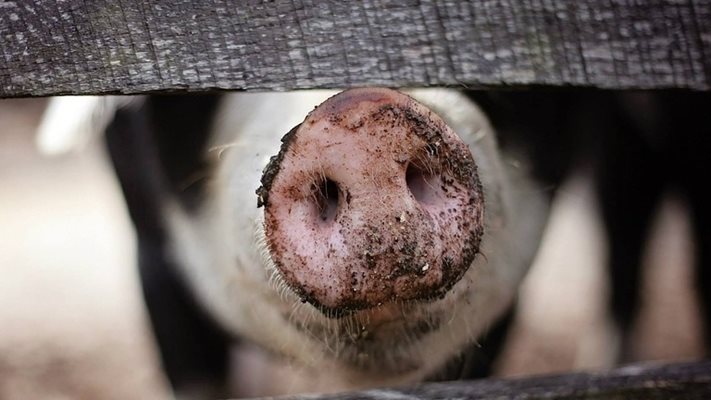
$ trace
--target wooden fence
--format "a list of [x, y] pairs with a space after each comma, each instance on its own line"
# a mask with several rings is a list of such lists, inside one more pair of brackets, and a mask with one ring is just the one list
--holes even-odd
[[46, 96], [50, 95], [204, 91], [218, 89], [274, 90], [375, 85], [396, 87], [442, 85], [464, 87], [494, 87], [532, 85], [577, 86], [608, 88], [687, 88], [703, 90], [711, 89], [711, 0], [385, 0], [345, 1], [296, 0], [259, 1], [247, 0], [0, 0], [0, 97]]

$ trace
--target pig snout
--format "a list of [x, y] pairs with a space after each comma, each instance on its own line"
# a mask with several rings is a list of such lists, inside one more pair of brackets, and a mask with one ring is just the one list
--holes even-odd
[[259, 206], [264, 206], [264, 231], [269, 255], [284, 282], [304, 301], [310, 303], [328, 315], [337, 316], [391, 302], [441, 298], [464, 274], [476, 256], [483, 231], [484, 200], [475, 162], [467, 145], [434, 113], [408, 96], [393, 90], [368, 88], [348, 90], [332, 97], [313, 110], [301, 124], [284, 136], [279, 154], [272, 158], [265, 170], [257, 193]]

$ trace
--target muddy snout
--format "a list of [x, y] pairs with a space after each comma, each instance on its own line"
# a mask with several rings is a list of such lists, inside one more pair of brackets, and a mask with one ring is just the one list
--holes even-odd
[[284, 136], [281, 149], [264, 170], [262, 185], [257, 192], [259, 205], [264, 207], [264, 230], [270, 256], [284, 281], [295, 293], [327, 314], [335, 316], [392, 302], [441, 298], [465, 273], [477, 253], [483, 230], [484, 202], [475, 162], [467, 145], [434, 113], [408, 96], [393, 90], [368, 88], [348, 90], [330, 98], [313, 110], [301, 124]]

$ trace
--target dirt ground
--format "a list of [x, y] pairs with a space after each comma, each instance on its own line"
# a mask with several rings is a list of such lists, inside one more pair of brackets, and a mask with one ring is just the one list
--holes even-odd
[[[40, 157], [34, 149], [32, 132], [45, 103], [41, 100], [0, 100], [0, 399], [95, 399], [164, 398], [169, 396], [149, 331], [137, 281], [131, 228], [120, 194], [100, 143], [94, 143], [78, 154], [49, 159]], [[577, 177], [564, 188], [558, 198], [540, 255], [521, 289], [521, 312], [517, 317], [510, 342], [497, 371], [503, 376], [610, 367], [616, 342], [604, 309], [607, 284], [602, 266], [605, 256], [588, 181]], [[683, 205], [672, 196], [661, 212], [647, 259], [644, 310], [636, 329], [636, 359], [665, 360], [693, 359], [702, 355], [697, 307], [688, 286], [692, 279], [688, 225]]]

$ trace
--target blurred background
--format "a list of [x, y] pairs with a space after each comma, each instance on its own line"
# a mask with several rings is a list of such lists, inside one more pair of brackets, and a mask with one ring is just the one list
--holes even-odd
[[[34, 131], [47, 101], [40, 99], [0, 100], [0, 399], [91, 399], [160, 398], [169, 395], [158, 362], [138, 284], [132, 228], [101, 141], [95, 142], [79, 153], [53, 158], [40, 157], [34, 146]], [[560, 192], [537, 260], [524, 283], [520, 298], [521, 312], [517, 315], [511, 337], [497, 368], [499, 375], [504, 376], [610, 368], [617, 340], [606, 313], [607, 279], [603, 268], [606, 256], [589, 181], [583, 171], [568, 182]], [[633, 355], [636, 360], [686, 360], [700, 357], [703, 351], [698, 310], [690, 284], [693, 279], [688, 220], [682, 203], [671, 194], [658, 214], [645, 264], [643, 311], [636, 325]]]

